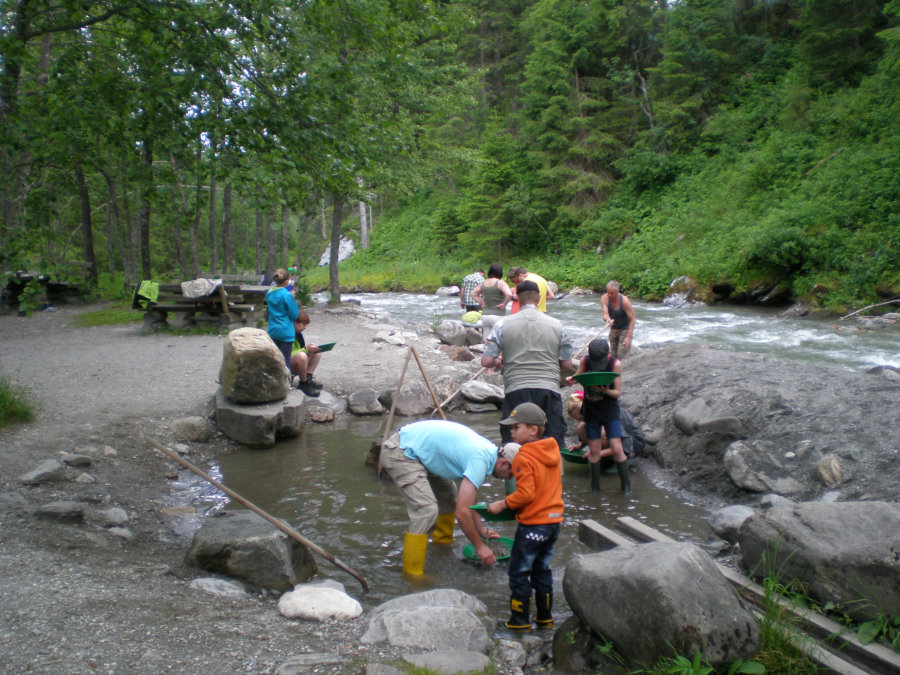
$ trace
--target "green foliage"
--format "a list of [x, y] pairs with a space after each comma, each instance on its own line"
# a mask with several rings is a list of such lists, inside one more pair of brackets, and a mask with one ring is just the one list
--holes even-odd
[[868, 644], [877, 640], [885, 642], [894, 651], [900, 653], [900, 616], [892, 618], [884, 616], [879, 616], [878, 619], [861, 623], [858, 628], [857, 633], [859, 639], [862, 644]]
[[[786, 608], [792, 605], [801, 606], [806, 605], [805, 596], [794, 589], [796, 585], [789, 581], [785, 584], [782, 580], [784, 570], [773, 567], [769, 556], [765, 556], [761, 563], [766, 575], [762, 584], [764, 589], [764, 612], [760, 622], [760, 631], [762, 639], [762, 648], [755, 658], [771, 672], [785, 673], [791, 675], [813, 675], [819, 672], [818, 664], [807, 654], [798, 648], [799, 619]], [[771, 558], [777, 559], [777, 552]]]
[[34, 416], [34, 409], [27, 390], [11, 381], [7, 376], [0, 375], [0, 429], [12, 424], [31, 421]]
[[98, 274], [98, 283], [95, 289], [95, 294], [98, 299], [118, 302], [122, 303], [126, 302], [130, 304], [132, 300], [134, 289], [125, 283], [123, 274], [119, 272], [112, 273], [106, 272]]
[[[832, 602], [815, 603], [817, 610], [828, 615], [857, 634], [858, 638], [863, 645], [876, 641], [890, 648], [894, 651], [900, 653], [900, 616], [892, 617], [881, 615], [874, 619], [861, 622], [853, 620], [843, 609]], [[862, 600], [858, 603], [860, 607], [871, 606], [870, 601]]]
[[81, 327], [90, 327], [138, 323], [143, 320], [143, 314], [135, 310], [131, 309], [130, 302], [127, 306], [120, 303], [117, 303], [112, 306], [99, 310], [90, 311], [81, 313], [76, 316], [73, 321], [74, 325]]
[[[663, 657], [653, 666], [635, 672], [651, 675], [715, 675], [718, 671], [709, 664], [699, 651], [691, 658], [678, 654], [671, 657]], [[727, 675], [762, 675], [767, 672], [765, 667], [762, 663], [738, 659], [727, 668]]]
[[42, 291], [40, 282], [36, 276], [25, 284], [19, 296], [19, 313], [23, 312], [28, 315], [37, 310], [41, 304]]
[[[53, 270], [80, 256], [122, 276], [120, 292], [101, 278], [99, 296], [126, 299], [125, 279], [186, 277], [219, 260], [212, 272], [260, 267], [272, 233], [274, 258], [281, 258], [280, 234], [287, 234], [288, 259], [310, 262], [322, 241], [323, 201], [365, 199], [377, 208], [371, 248], [340, 270], [372, 288], [429, 287], [477, 262], [523, 260], [560, 283], [597, 284], [597, 279], [617, 278], [635, 295], [658, 299], [674, 277], [687, 274], [704, 284], [728, 282], [741, 295], [761, 282], [787, 284], [796, 296], [835, 310], [900, 295], [900, 152], [900, 99], [893, 95], [900, 72], [900, 14], [896, 0], [746, 3], [487, 0], [434, 3], [349, 1], [337, 4], [303, 3], [117, 5], [97, 21], [96, 2], [73, 5], [63, 13], [27, 11], [28, 4], [9, 4], [6, 23], [24, 28], [0, 36], [0, 268]], [[223, 185], [233, 186], [233, 244], [223, 246]], [[441, 269], [429, 276], [412, 262], [436, 258]], [[343, 228], [356, 238], [357, 220], [347, 219]]]

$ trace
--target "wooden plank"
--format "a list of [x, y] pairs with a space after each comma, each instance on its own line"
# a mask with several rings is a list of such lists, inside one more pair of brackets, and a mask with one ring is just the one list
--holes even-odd
[[182, 311], [187, 312], [202, 311], [205, 309], [197, 306], [196, 303], [181, 303], [177, 304], [157, 304], [150, 307], [148, 311], [158, 310], [159, 311]]
[[641, 541], [672, 542], [676, 542], [672, 538], [650, 527], [631, 517], [626, 516], [617, 518], [616, 524], [621, 529], [631, 536]]
[[588, 519], [579, 521], [578, 539], [593, 550], [602, 551], [609, 550], [617, 546], [628, 547], [634, 546], [635, 542], [608, 528], [600, 524], [593, 520]]
[[[900, 675], [900, 655], [879, 644], [864, 645], [859, 640], [857, 635], [831, 619], [806, 608], [798, 607], [784, 597], [777, 597], [773, 600], [795, 619], [799, 627], [816, 639], [829, 642], [835, 648], [861, 665], [872, 669], [872, 672], [887, 675]], [[738, 571], [717, 563], [720, 571], [745, 599], [761, 607], [765, 605], [765, 592], [764, 588]]]
[[[795, 647], [818, 664], [827, 668], [833, 672], [842, 675], [880, 675], [879, 671], [873, 671], [861, 668], [828, 649], [822, 644], [807, 639], [802, 635], [795, 633], [788, 638]], [[760, 610], [750, 609], [759, 623], [763, 622], [763, 614]]]

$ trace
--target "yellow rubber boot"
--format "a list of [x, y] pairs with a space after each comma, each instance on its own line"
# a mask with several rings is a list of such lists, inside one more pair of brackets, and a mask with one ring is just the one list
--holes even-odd
[[453, 535], [455, 523], [455, 512], [449, 512], [451, 513], [441, 514], [437, 517], [437, 521], [434, 529], [432, 533], [432, 542], [438, 544], [452, 544], [453, 540]]
[[428, 540], [428, 534], [413, 534], [406, 532], [404, 540], [404, 546], [402, 555], [403, 569], [404, 573], [417, 576], [423, 576]]

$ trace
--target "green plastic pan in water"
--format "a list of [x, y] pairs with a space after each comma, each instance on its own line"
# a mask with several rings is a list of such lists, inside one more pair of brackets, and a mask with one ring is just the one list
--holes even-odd
[[619, 374], [614, 372], [584, 372], [586, 373], [577, 374], [572, 377], [584, 387], [595, 386], [603, 386], [611, 384]]
[[[498, 562], [508, 560], [514, 543], [513, 539], [505, 537], [501, 537], [498, 539], [484, 540], [495, 553]], [[481, 562], [476, 552], [473, 544], [469, 541], [463, 549], [462, 553], [465, 559], [474, 562]], [[504, 546], [506, 551], [505, 555], [501, 553]]]
[[515, 512], [511, 510], [507, 509], [498, 514], [493, 514], [488, 511], [487, 504], [482, 504], [471, 505], [470, 508], [483, 518], [486, 521], [492, 522], [501, 521], [509, 521], [515, 519]]
[[562, 456], [565, 461], [577, 464], [588, 464], [588, 460], [584, 455], [588, 448], [584, 448], [580, 450], [574, 450], [564, 449], [560, 451]]

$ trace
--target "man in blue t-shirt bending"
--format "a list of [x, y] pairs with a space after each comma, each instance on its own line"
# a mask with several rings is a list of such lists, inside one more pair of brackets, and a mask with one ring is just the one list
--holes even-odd
[[496, 560], [495, 555], [482, 539], [498, 538], [497, 532], [485, 528], [481, 520], [469, 507], [475, 504], [478, 490], [489, 473], [496, 478], [512, 478], [511, 462], [516, 450], [506, 447], [500, 452], [495, 444], [464, 425], [452, 421], [428, 420], [405, 425], [386, 440], [381, 450], [380, 461], [406, 500], [410, 524], [404, 538], [403, 569], [406, 574], [423, 575], [429, 532], [434, 543], [451, 544], [455, 518], [463, 532], [472, 543], [482, 563], [491, 566]]

